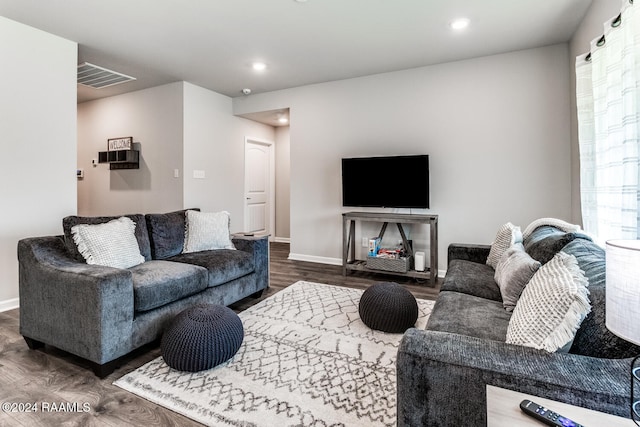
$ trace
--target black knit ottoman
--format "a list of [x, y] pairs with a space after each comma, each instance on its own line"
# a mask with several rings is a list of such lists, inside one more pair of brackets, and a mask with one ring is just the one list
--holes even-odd
[[370, 328], [386, 332], [395, 333], [403, 333], [409, 328], [415, 325], [418, 317], [418, 307], [416, 299], [412, 294], [397, 283], [389, 282], [381, 282], [371, 286], [363, 292], [359, 304], [359, 314], [362, 321]]
[[200, 304], [185, 310], [178, 314], [164, 333], [161, 342], [161, 353], [166, 363], [172, 368], [183, 371], [195, 372], [210, 369], [226, 361], [235, 355], [244, 338], [244, 329], [240, 319], [233, 310], [220, 305]]

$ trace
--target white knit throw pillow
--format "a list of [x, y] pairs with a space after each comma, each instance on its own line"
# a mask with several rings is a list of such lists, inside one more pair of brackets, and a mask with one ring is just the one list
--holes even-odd
[[522, 242], [523, 241], [520, 227], [508, 222], [499, 228], [494, 241], [492, 244], [486, 263], [495, 269], [503, 255], [513, 244]]
[[552, 352], [559, 350], [568, 343], [572, 341], [580, 325], [591, 309], [588, 297], [588, 281], [579, 267], [575, 257], [559, 251], [552, 260], [542, 266], [534, 275], [531, 280], [526, 286], [514, 309], [507, 331], [506, 343], [527, 346]]
[[135, 234], [136, 225], [130, 218], [121, 217], [102, 224], [79, 224], [71, 227], [71, 233], [80, 253], [85, 259], [88, 264], [107, 266], [125, 269], [142, 263], [146, 260], [141, 254]]
[[191, 210], [186, 211], [185, 237], [183, 253], [186, 253], [206, 250], [225, 249], [235, 249], [231, 241], [229, 229], [230, 219], [230, 214], [226, 211], [207, 213]]

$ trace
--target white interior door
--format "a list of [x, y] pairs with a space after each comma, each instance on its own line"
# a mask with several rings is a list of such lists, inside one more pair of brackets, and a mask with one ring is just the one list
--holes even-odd
[[259, 235], [270, 235], [274, 227], [274, 163], [273, 142], [258, 140], [246, 137], [245, 142], [245, 231]]

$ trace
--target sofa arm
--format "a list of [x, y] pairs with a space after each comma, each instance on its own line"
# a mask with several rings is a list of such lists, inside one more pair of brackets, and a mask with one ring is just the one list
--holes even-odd
[[448, 247], [448, 261], [447, 266], [453, 260], [457, 259], [470, 261], [485, 264], [490, 251], [491, 245], [467, 244], [452, 243]]
[[631, 359], [601, 359], [562, 353], [549, 353], [531, 348], [506, 344], [501, 342], [436, 331], [409, 329], [405, 334], [399, 346], [397, 361], [397, 372], [398, 426], [417, 426], [486, 425], [486, 385], [491, 385], [621, 416], [629, 416], [630, 385], [630, 369]]
[[134, 310], [132, 276], [128, 270], [86, 264], [75, 260], [67, 253], [62, 236], [51, 236], [22, 239], [18, 243], [20, 318], [20, 333], [24, 336], [59, 348], [99, 364], [104, 364], [130, 351], [130, 341]]
[[254, 236], [234, 235], [232, 237], [232, 242], [237, 249], [253, 254], [254, 258], [255, 271], [258, 275], [257, 282], [259, 291], [269, 287], [269, 241], [268, 236], [262, 236], [258, 237]]

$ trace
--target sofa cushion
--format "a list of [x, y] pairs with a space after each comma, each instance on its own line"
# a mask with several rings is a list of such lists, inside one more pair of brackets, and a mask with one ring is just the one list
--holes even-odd
[[582, 323], [575, 336], [572, 347], [569, 351], [571, 353], [600, 358], [621, 358], [634, 357], [640, 354], [640, 347], [633, 344], [615, 335], [606, 328], [605, 307], [606, 292], [605, 283], [606, 279], [605, 262], [605, 250], [593, 242], [585, 239], [576, 239], [564, 247], [562, 251], [575, 257], [579, 266], [584, 272], [589, 284], [590, 298], [592, 310]]
[[235, 249], [230, 238], [230, 215], [227, 211], [215, 212], [200, 212], [191, 210], [186, 212], [186, 223], [183, 253], [196, 252], [205, 250], [226, 249]]
[[140, 312], [154, 309], [202, 291], [207, 288], [207, 270], [202, 267], [181, 263], [158, 260], [152, 260], [136, 266], [129, 269], [132, 273], [134, 300], [134, 311]]
[[442, 291], [450, 291], [459, 292], [492, 300], [502, 302], [500, 290], [494, 279], [495, 271], [491, 266], [471, 261], [455, 259], [449, 263], [446, 275], [440, 289]]
[[78, 250], [88, 264], [107, 266], [117, 268], [128, 268], [145, 262], [145, 258], [141, 254], [135, 235], [135, 224], [130, 218], [122, 217], [102, 224], [79, 224], [72, 227], [71, 232]]
[[494, 278], [499, 287], [503, 302], [504, 308], [508, 311], [513, 311], [519, 298], [527, 284], [540, 267], [541, 263], [533, 259], [524, 250], [522, 243], [517, 243], [506, 251], [496, 267]]
[[480, 297], [456, 292], [444, 291], [439, 294], [425, 329], [460, 334], [480, 338], [504, 342], [511, 314], [504, 309], [501, 302], [484, 299]]
[[486, 263], [495, 269], [496, 266], [505, 251], [514, 244], [517, 243], [522, 242], [522, 234], [519, 226], [516, 226], [509, 222], [499, 228], [494, 241], [491, 246], [489, 254]]
[[553, 259], [539, 269], [525, 288], [514, 309], [507, 333], [507, 343], [527, 346], [550, 352], [555, 352], [564, 347], [573, 340], [580, 325], [591, 309], [589, 299], [588, 282], [579, 266], [575, 257], [560, 251]]
[[[120, 216], [82, 217], [84, 216], [66, 216], [62, 221], [65, 245], [70, 255], [78, 261], [84, 262], [85, 260], [78, 250], [71, 233], [72, 227], [79, 224], [100, 224], [108, 222], [112, 220], [120, 218]], [[131, 219], [135, 224], [135, 235], [141, 254], [147, 261], [151, 259], [151, 251], [148, 232], [144, 216], [140, 214], [123, 215]]]
[[452, 260], [459, 259], [485, 264], [492, 245], [478, 244], [470, 244], [452, 243], [448, 245], [447, 254], [447, 267]]
[[244, 251], [225, 249], [204, 251], [189, 253], [185, 253], [169, 258], [168, 261], [181, 262], [201, 266], [207, 269], [208, 273], [208, 286], [213, 287], [241, 277], [251, 273], [255, 270], [254, 259], [253, 255]]
[[[186, 221], [185, 214], [187, 210], [181, 210], [168, 213], [152, 214], [144, 215], [149, 232], [150, 252], [153, 259], [165, 259], [178, 254], [182, 253], [185, 235], [185, 225]], [[191, 209], [196, 211], [199, 209]]]

